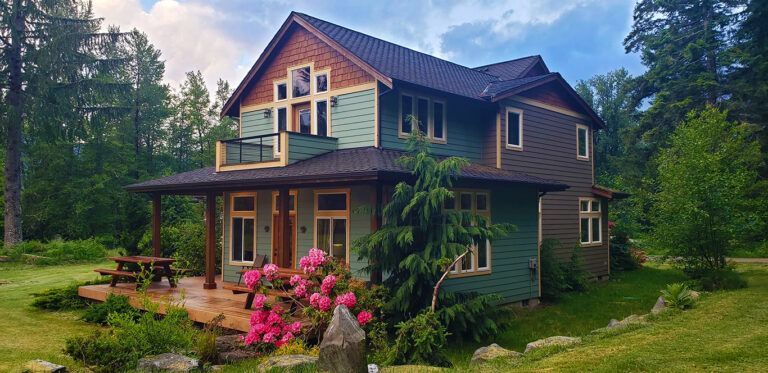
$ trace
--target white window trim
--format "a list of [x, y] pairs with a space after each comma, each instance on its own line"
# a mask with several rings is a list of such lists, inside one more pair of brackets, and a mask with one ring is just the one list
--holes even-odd
[[[282, 79], [284, 80], [277, 80], [273, 82], [273, 98], [274, 102], [281, 102], [285, 101], [289, 99], [288, 84], [286, 79]], [[285, 84], [286, 88], [286, 98], [282, 99], [278, 99], [278, 86], [284, 84]]]
[[[411, 97], [411, 115], [415, 115], [415, 107], [416, 97], [408, 93], [401, 93], [398, 97], [398, 133], [399, 137], [403, 138], [411, 134], [411, 132], [404, 132], [403, 127], [405, 120], [403, 117], [404, 112], [403, 111], [403, 105], [402, 100], [403, 96]], [[411, 131], [413, 128], [413, 123], [411, 123]]]
[[[576, 124], [576, 153], [577, 159], [582, 160], [590, 160], [591, 140], [590, 130], [588, 126], [581, 124]], [[579, 154], [579, 129], [584, 129], [586, 133], [585, 138], [586, 143], [585, 145], [586, 155], [583, 156]]]
[[[314, 92], [313, 74], [314, 68], [314, 63], [307, 63], [305, 64], [297, 65], [288, 67], [286, 77], [288, 91], [286, 96], [292, 100], [300, 100], [304, 99], [309, 100]], [[309, 67], [309, 85], [310, 83], [309, 92], [307, 95], [295, 97], [293, 93], [292, 71], [300, 69], [306, 68]]]
[[[313, 247], [318, 247], [317, 236], [317, 221], [320, 219], [325, 219], [329, 218], [332, 220], [331, 224], [333, 224], [333, 219], [346, 219], [346, 238], [345, 236], [346, 254], [345, 262], [348, 266], [350, 262], [350, 251], [351, 215], [350, 217], [351, 205], [351, 193], [350, 189], [326, 189], [324, 190], [315, 190], [314, 195], [314, 210], [313, 243]], [[324, 194], [346, 194], [346, 210], [318, 210], [318, 197]], [[333, 248], [331, 246], [329, 249], [331, 256]]]
[[[232, 233], [234, 218], [252, 218], [254, 221], [254, 236], [253, 240], [254, 254], [254, 259], [258, 253], [258, 248], [257, 244], [258, 240], [258, 222], [257, 218], [258, 212], [258, 197], [256, 192], [237, 192], [233, 193], [229, 193], [229, 251], [229, 264], [237, 266], [253, 264], [254, 261], [234, 260], [234, 237]], [[235, 197], [245, 197], [254, 197], [254, 211], [234, 211], [234, 201]]]
[[[429, 132], [428, 135], [430, 139], [434, 142], [441, 143], [447, 143], [447, 105], [444, 100], [434, 99], [430, 99], [429, 109], [430, 111], [428, 128]], [[443, 137], [436, 137], [434, 134], [434, 109], [435, 103], [442, 104], [443, 111], [442, 115], [443, 121]]]
[[[590, 246], [598, 246], [602, 245], [603, 229], [603, 225], [602, 221], [603, 217], [602, 213], [603, 203], [600, 199], [583, 197], [578, 199], [579, 223], [579, 235], [578, 239], [581, 246], [589, 247]], [[581, 241], [582, 219], [588, 219], [588, 231], [589, 241]], [[599, 236], [597, 241], [593, 236], [593, 218], [598, 218], [598, 232]], [[599, 207], [598, 211], [593, 211], [592, 208], [594, 200], [599, 202]], [[588, 211], [581, 211], [581, 204], [586, 201], [588, 204]]]
[[[524, 114], [523, 110], [516, 108], [511, 107], [507, 107], [505, 113], [505, 135], [504, 141], [506, 149], [518, 151], [522, 151], [523, 147], [524, 137], [523, 138], [524, 130]], [[519, 115], [519, 134], [520, 144], [516, 145], [512, 144], [509, 144], [509, 112], [515, 113]]]
[[[418, 100], [427, 100], [427, 106], [428, 110], [427, 117], [427, 130], [425, 134], [426, 138], [432, 143], [445, 144], [448, 142], [448, 121], [447, 104], [446, 100], [439, 98], [416, 94], [412, 92], [405, 91], [398, 94], [398, 137], [404, 139], [412, 133], [403, 131], [404, 120], [403, 116], [402, 97], [405, 96], [410, 97], [412, 105], [411, 114], [418, 119]], [[434, 103], [441, 103], [443, 106], [443, 138], [437, 138], [434, 135]], [[411, 129], [414, 129], [414, 123], [411, 123]]]
[[[476, 190], [460, 189], [458, 190], [453, 190], [454, 194], [454, 211], [470, 211], [474, 214], [484, 216], [490, 224], [491, 214], [491, 195], [489, 191], [483, 190]], [[463, 269], [462, 262], [457, 263], [454, 269], [450, 271], [451, 277], [458, 277], [490, 274], [492, 267], [492, 248], [490, 240], [486, 240], [486, 258], [487, 262], [485, 267], [479, 267], [478, 256], [473, 253], [470, 254], [471, 261], [471, 265], [469, 269]], [[476, 201], [476, 195], [481, 194], [486, 195], [487, 206], [487, 210], [477, 210]], [[472, 196], [470, 209], [461, 209], [461, 194], [469, 194]], [[479, 248], [475, 243], [472, 250], [476, 253]]]
[[318, 130], [317, 126], [319, 122], [317, 117], [319, 112], [316, 105], [320, 102], [326, 102], [326, 115], [327, 137], [332, 137], [331, 114], [330, 99], [327, 95], [322, 97], [319, 97], [313, 100], [312, 115], [312, 135], [318, 135]]
[[[330, 70], [326, 69], [327, 70], [321, 70], [311, 73], [312, 78], [311, 87], [312, 88], [311, 93], [315, 95], [320, 94], [326, 94], [331, 91], [331, 87]], [[326, 75], [326, 81], [327, 83], [326, 90], [321, 92], [317, 91], [317, 87], [316, 80], [319, 75]], [[304, 97], [306, 96], [301, 96]]]
[[[279, 126], [278, 122], [279, 118], [278, 111], [281, 109], [285, 109], [286, 113], [286, 132], [291, 126], [291, 119], [288, 110], [288, 106], [278, 106], [273, 108], [273, 127], [274, 133], [279, 133]], [[273, 138], [273, 154], [278, 157], [281, 153], [277, 145], [277, 141], [279, 141], [279, 135], [274, 137]]]

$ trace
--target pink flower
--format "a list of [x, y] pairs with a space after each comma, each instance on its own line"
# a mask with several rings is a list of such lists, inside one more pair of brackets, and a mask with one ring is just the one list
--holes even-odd
[[250, 345], [254, 343], [254, 342], [258, 342], [261, 338], [261, 335], [257, 333], [253, 332], [253, 330], [251, 330], [246, 336], [244, 340], [244, 344], [246, 345]]
[[289, 282], [291, 286], [295, 286], [300, 283], [301, 283], [302, 279], [300, 275], [297, 274], [292, 276], [291, 277], [289, 281]]
[[281, 317], [276, 313], [272, 312], [271, 311], [267, 319], [267, 324], [272, 325], [273, 325], [282, 321]]
[[269, 329], [269, 333], [271, 333], [277, 336], [282, 332], [282, 328], [279, 326], [273, 326]]
[[340, 295], [336, 298], [335, 303], [337, 305], [344, 305], [348, 308], [351, 309], [355, 306], [356, 302], [356, 297], [354, 293], [353, 292], [349, 292], [344, 294]]
[[254, 308], [255, 306], [255, 309], [263, 309], [267, 298], [265, 295], [261, 294], [256, 294], [254, 298], [253, 305]]
[[317, 307], [322, 311], [327, 311], [330, 309], [331, 305], [331, 300], [329, 297], [325, 296], [321, 296], [317, 303]]
[[322, 293], [328, 295], [330, 294], [337, 281], [336, 277], [332, 275], [328, 275], [322, 280], [321, 289]]
[[264, 275], [267, 279], [267, 280], [272, 281], [278, 277], [279, 271], [279, 267], [276, 265], [271, 263], [269, 264], [268, 264], [263, 267]]
[[254, 326], [253, 325], [265, 322], [270, 312], [266, 311], [255, 311], [251, 314], [250, 321], [250, 325]]
[[261, 273], [257, 270], [250, 270], [252, 271], [247, 271], [243, 276], [243, 281], [244, 279], [246, 285], [251, 289], [255, 289], [254, 288], [259, 282], [261, 278]]
[[275, 336], [273, 333], [269, 332], [267, 333], [265, 333], [262, 338], [262, 341], [266, 343], [271, 343], [275, 340]]
[[318, 303], [319, 299], [323, 296], [319, 293], [314, 293], [309, 297], [310, 305], [314, 307], [318, 307]]
[[372, 314], [370, 312], [363, 310], [358, 313], [357, 318], [359, 325], [363, 326], [364, 325], [371, 321], [373, 318]]
[[304, 298], [307, 294], [307, 289], [305, 285], [300, 283], [296, 286], [295, 286], [293, 290], [295, 295], [300, 298]]
[[299, 263], [300, 268], [304, 271], [304, 273], [308, 274], [312, 273], [316, 271], [316, 268], [311, 265], [309, 257], [305, 256], [305, 257], [300, 258]]
[[280, 340], [281, 342], [286, 343], [290, 342], [294, 337], [294, 335], [290, 332], [286, 333], [285, 333]]
[[315, 248], [309, 249], [309, 251], [307, 256], [302, 257], [299, 261], [300, 269], [301, 267], [306, 274], [313, 273], [317, 270], [317, 267], [321, 266], [327, 262], [327, 254], [323, 250]]
[[297, 334], [301, 332], [302, 325], [301, 322], [297, 321], [286, 326], [286, 328], [290, 333]]

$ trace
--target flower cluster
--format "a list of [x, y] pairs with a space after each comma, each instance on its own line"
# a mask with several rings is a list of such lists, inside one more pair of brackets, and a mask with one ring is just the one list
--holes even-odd
[[278, 278], [279, 272], [279, 268], [277, 265], [273, 264], [269, 263], [271, 264], [267, 264], [263, 267], [264, 275], [268, 281], [272, 281]]
[[244, 339], [244, 344], [249, 345], [255, 343], [270, 343], [279, 347], [291, 341], [296, 335], [300, 333], [302, 327], [301, 322], [286, 323], [282, 315], [283, 310], [277, 306], [270, 310], [262, 309], [258, 309], [252, 313], [250, 320], [251, 329]]
[[257, 270], [250, 270], [252, 271], [248, 271], [243, 275], [243, 279], [247, 287], [248, 287], [252, 289], [258, 284], [259, 284], [261, 277], [261, 273]]
[[299, 265], [305, 274], [311, 274], [317, 271], [318, 267], [319, 267], [327, 263], [330, 259], [324, 251], [316, 248], [309, 249], [308, 255], [300, 258]]
[[347, 293], [337, 296], [335, 303], [337, 305], [344, 305], [349, 309], [353, 309], [356, 304], [357, 300], [355, 294], [352, 292], [347, 292]]

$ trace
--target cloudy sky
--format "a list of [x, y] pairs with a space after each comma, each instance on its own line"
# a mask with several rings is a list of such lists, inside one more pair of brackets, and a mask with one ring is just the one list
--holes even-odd
[[623, 66], [635, 75], [644, 71], [636, 54], [624, 54], [622, 42], [631, 25], [632, 0], [477, 0], [461, 1], [435, 0], [375, 1], [369, 0], [315, 1], [293, 0], [93, 0], [95, 15], [104, 18], [105, 25], [116, 25], [127, 31], [135, 27], [148, 34], [151, 42], [162, 51], [166, 64], [166, 78], [174, 87], [183, 80], [185, 71], [201, 70], [210, 88], [220, 76], [236, 86], [291, 11], [300, 11], [343, 26], [468, 66], [476, 66], [536, 54], [542, 55], [551, 70], [560, 72], [570, 83]]

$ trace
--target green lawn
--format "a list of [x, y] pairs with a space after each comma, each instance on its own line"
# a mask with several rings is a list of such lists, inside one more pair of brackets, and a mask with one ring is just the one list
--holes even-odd
[[38, 267], [6, 263], [0, 263], [0, 372], [19, 371], [24, 362], [32, 359], [39, 358], [67, 366], [72, 371], [83, 371], [82, 367], [62, 352], [66, 338], [87, 333], [95, 327], [91, 324], [79, 321], [80, 312], [52, 312], [38, 310], [30, 306], [33, 293], [49, 288], [63, 286], [72, 282], [95, 279], [97, 275], [91, 271], [101, 264], [87, 264], [60, 266]]

